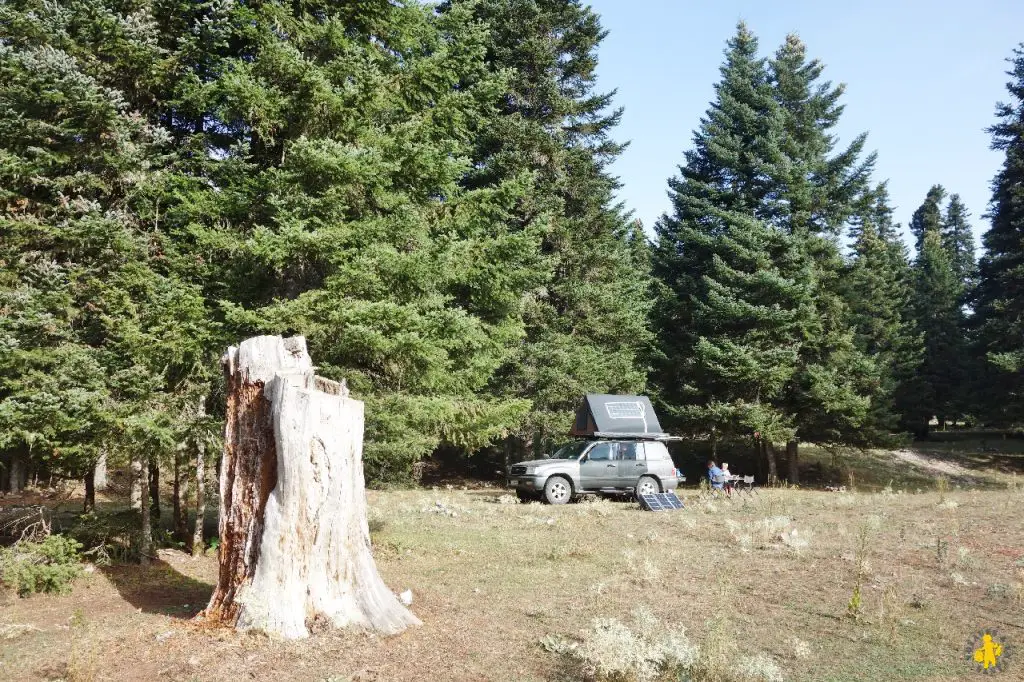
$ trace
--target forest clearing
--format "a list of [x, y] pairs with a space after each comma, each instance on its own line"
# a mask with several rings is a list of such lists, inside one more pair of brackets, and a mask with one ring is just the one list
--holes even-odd
[[[412, 590], [412, 610], [424, 624], [390, 638], [327, 629], [295, 643], [198, 625], [190, 619], [205, 605], [216, 582], [217, 560], [212, 552], [197, 558], [165, 548], [151, 566], [103, 565], [76, 581], [70, 595], [7, 596], [0, 618], [0, 679], [43, 680], [562, 680], [585, 679], [570, 662], [544, 648], [554, 638], [577, 638], [598, 618], [615, 618], [632, 628], [639, 608], [669, 626], [682, 625], [699, 654], [721, 662], [718, 680], [773, 679], [743, 676], [742, 662], [765, 666], [765, 655], [787, 680], [956, 680], [974, 677], [963, 657], [966, 640], [980, 628], [994, 627], [1020, 638], [1024, 583], [1024, 484], [1020, 453], [983, 454], [976, 441], [953, 450], [914, 453], [928, 461], [963, 466], [963, 475], [936, 486], [934, 470], [887, 452], [846, 453], [855, 488], [840, 492], [777, 488], [730, 500], [711, 499], [694, 487], [680, 490], [686, 509], [661, 515], [639, 511], [635, 503], [599, 500], [557, 507], [517, 503], [506, 489], [454, 485], [415, 490], [369, 491], [370, 524], [376, 561], [386, 583], [395, 591]], [[855, 585], [861, 584], [860, 614], [849, 613]], [[808, 448], [807, 463], [828, 456]], [[119, 499], [100, 499], [100, 507], [117, 507]], [[77, 509], [80, 498], [61, 503]]]
[[[595, 682], [747, 682], [953, 679], [1024, 663], [1024, 44], [1005, 30], [1024, 25], [1022, 3], [983, 3], [915, 13], [894, 2], [875, 7], [754, 3], [604, 3], [613, 27], [586, 0], [0, 0], [0, 680], [362, 680], [559, 680]], [[637, 203], [636, 189], [656, 186], [660, 204]], [[620, 53], [606, 51], [628, 25], [636, 30]], [[649, 157], [622, 165], [644, 143]]]

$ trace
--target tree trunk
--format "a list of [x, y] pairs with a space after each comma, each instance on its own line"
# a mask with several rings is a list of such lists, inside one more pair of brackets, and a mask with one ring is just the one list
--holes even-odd
[[[138, 549], [141, 564], [148, 565], [152, 557], [152, 536], [151, 509], [148, 498], [149, 485], [140, 485], [140, 501], [141, 519]], [[140, 482], [148, 480], [150, 463], [148, 457], [140, 459]]]
[[789, 440], [786, 446], [787, 460], [788, 480], [790, 484], [799, 484], [798, 442], [795, 440]]
[[778, 474], [777, 459], [773, 443], [769, 441], [765, 441], [765, 453], [768, 470], [768, 481], [769, 485], [776, 483], [778, 480]]
[[188, 536], [187, 525], [187, 507], [188, 483], [187, 469], [182, 464], [183, 450], [175, 451], [173, 488], [172, 513], [175, 539], [179, 542], [185, 542]]
[[767, 457], [766, 448], [766, 440], [760, 439], [757, 444], [757, 455], [756, 459], [757, 463], [757, 480], [760, 482], [766, 482]]
[[353, 625], [393, 634], [419, 622], [381, 581], [371, 553], [362, 465], [363, 403], [349, 398], [345, 385], [315, 377], [303, 338], [256, 337], [229, 349], [224, 359], [228, 388], [224, 451], [220, 479], [219, 569], [218, 585], [201, 617], [245, 629], [259, 629], [288, 638], [307, 637], [310, 622], [324, 621], [339, 627]]
[[19, 493], [24, 489], [27, 478], [24, 465], [24, 459], [21, 452], [16, 451], [12, 453], [10, 460], [9, 481], [9, 491], [12, 493]]
[[107, 454], [103, 452], [95, 464], [92, 477], [95, 491], [104, 491], [108, 488], [107, 473]]
[[94, 465], [87, 473], [84, 478], [85, 494], [84, 505], [83, 509], [84, 513], [89, 513], [95, 509], [95, 478], [96, 466]]
[[[195, 521], [193, 530], [191, 551], [193, 556], [201, 554], [204, 549], [204, 539], [203, 532], [206, 509], [205, 456], [205, 442], [200, 439], [195, 442], [196, 451], [195, 466], [195, 497]], [[200, 403], [201, 414], [205, 414], [205, 395]]]
[[151, 457], [148, 462], [149, 471], [148, 484], [152, 518], [158, 520], [161, 518], [160, 496], [160, 476], [159, 463]]
[[132, 509], [141, 510], [142, 506], [143, 492], [143, 466], [142, 461], [136, 454], [130, 463], [129, 469], [130, 485], [130, 505]]

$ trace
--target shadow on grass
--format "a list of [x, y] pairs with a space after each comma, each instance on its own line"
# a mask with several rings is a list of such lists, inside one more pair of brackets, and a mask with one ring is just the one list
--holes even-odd
[[115, 587], [123, 598], [136, 608], [144, 612], [184, 619], [190, 619], [205, 607], [215, 586], [186, 576], [161, 559], [156, 559], [148, 566], [133, 564], [119, 564], [104, 567], [100, 569]]

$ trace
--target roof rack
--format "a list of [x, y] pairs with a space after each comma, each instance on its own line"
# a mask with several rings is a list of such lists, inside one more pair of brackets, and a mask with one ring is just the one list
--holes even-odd
[[642, 440], [671, 441], [683, 441], [684, 437], [670, 435], [666, 433], [638, 433], [640, 434], [617, 432], [594, 432], [587, 437], [603, 439], [610, 439], [631, 440], [629, 439]]

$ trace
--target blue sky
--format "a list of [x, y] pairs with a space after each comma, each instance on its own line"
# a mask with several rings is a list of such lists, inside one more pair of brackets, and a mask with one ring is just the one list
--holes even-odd
[[877, 0], [839, 2], [797, 0], [780, 1], [591, 0], [609, 34], [599, 51], [599, 90], [618, 89], [616, 103], [626, 109], [616, 137], [631, 144], [612, 169], [624, 185], [619, 196], [650, 231], [657, 217], [669, 209], [665, 180], [675, 173], [712, 96], [725, 44], [741, 18], [759, 38], [763, 54], [774, 52], [788, 32], [796, 32], [808, 46], [808, 54], [826, 64], [825, 78], [847, 84], [845, 113], [837, 131], [843, 141], [868, 131], [867, 149], [879, 152], [875, 180], [888, 179], [897, 219], [904, 227], [932, 184], [938, 183], [961, 196], [970, 211], [978, 245], [986, 226], [981, 216], [987, 208], [990, 181], [1001, 163], [1000, 155], [990, 150], [985, 128], [994, 122], [995, 103], [1006, 98], [1006, 59], [1024, 38], [1024, 3], [1020, 0], [925, 1]]

